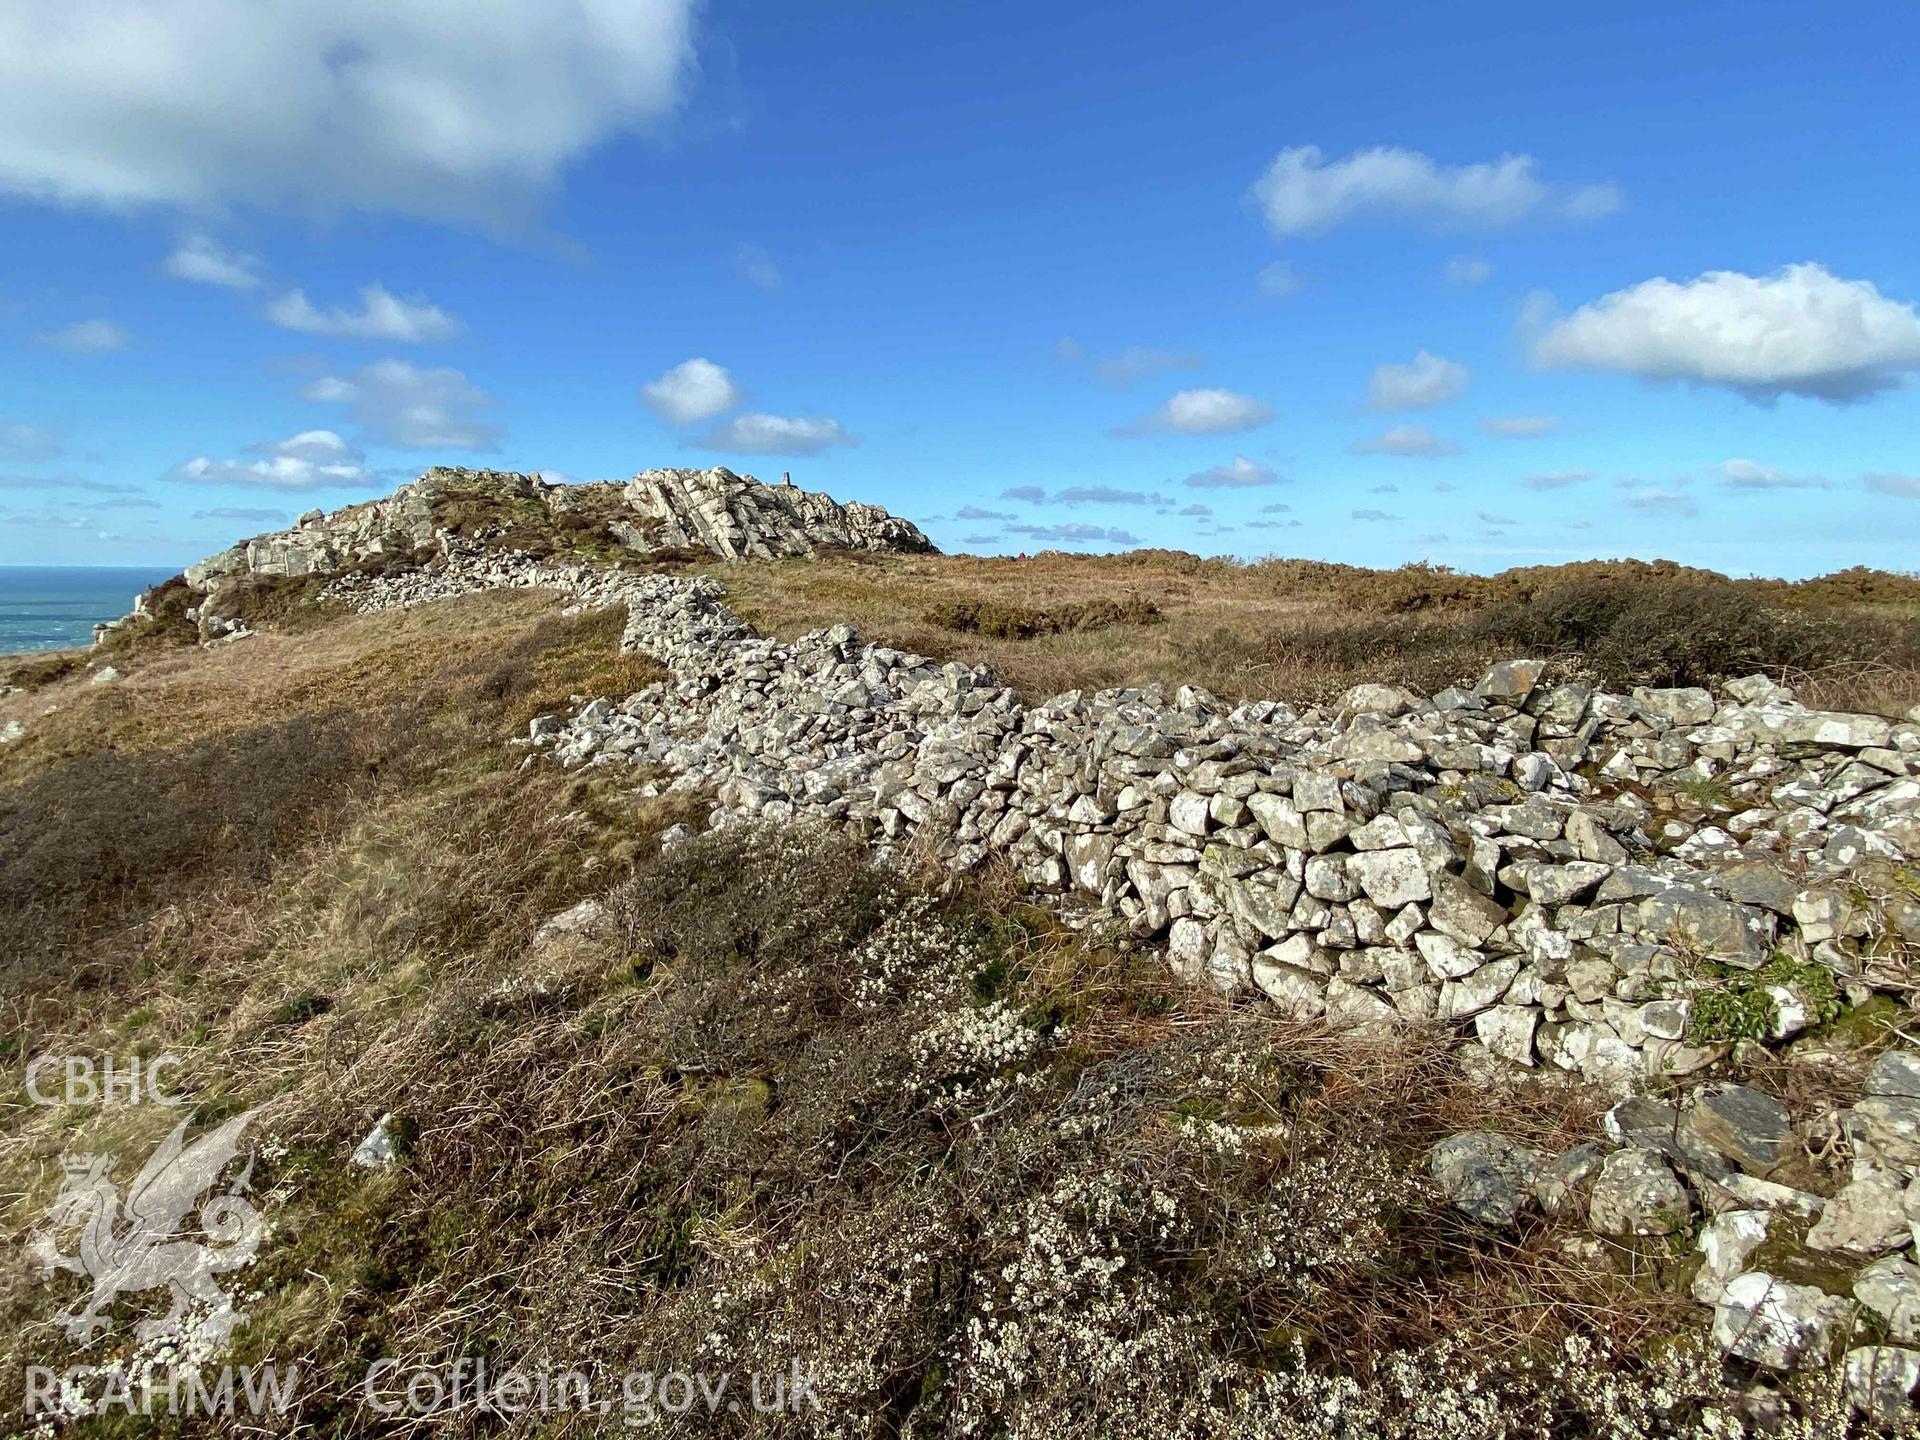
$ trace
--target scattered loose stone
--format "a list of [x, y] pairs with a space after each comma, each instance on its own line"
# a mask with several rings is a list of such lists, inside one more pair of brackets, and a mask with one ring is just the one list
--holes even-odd
[[1904, 1208], [1905, 1184], [1877, 1170], [1861, 1176], [1840, 1189], [1826, 1204], [1819, 1219], [1806, 1236], [1808, 1248], [1818, 1251], [1833, 1251], [1871, 1257], [1882, 1255], [1912, 1243]]
[[1723, 1353], [1768, 1368], [1785, 1371], [1817, 1365], [1828, 1359], [1850, 1309], [1848, 1302], [1814, 1288], [1784, 1281], [1762, 1271], [1749, 1271], [1726, 1283], [1715, 1306], [1712, 1337]]
[[[921, 853], [959, 872], [996, 860], [1082, 923], [1114, 918], [1166, 950], [1177, 972], [1229, 992], [1264, 993], [1292, 1014], [1361, 1029], [1436, 1022], [1499, 1063], [1564, 1070], [1613, 1087], [1713, 1066], [1729, 1043], [1699, 1032], [1698, 961], [1758, 969], [1779, 948], [1855, 987], [1897, 989], [1898, 977], [1867, 965], [1860, 947], [1900, 906], [1858, 903], [1862, 875], [1881, 865], [1886, 880], [1920, 848], [1920, 725], [1808, 710], [1764, 676], [1624, 697], [1550, 679], [1544, 661], [1517, 658], [1426, 699], [1387, 685], [1357, 685], [1335, 706], [1302, 710], [1274, 700], [1231, 705], [1194, 687], [1144, 686], [1026, 700], [981, 669], [868, 643], [848, 624], [782, 642], [757, 635], [723, 604], [715, 580], [539, 560], [437, 529], [435, 497], [490, 489], [515, 506], [625, 508], [622, 545], [702, 547], [726, 560], [805, 555], [826, 544], [884, 552], [926, 549], [925, 536], [883, 511], [715, 470], [650, 470], [626, 486], [554, 486], [524, 475], [434, 469], [385, 500], [344, 508], [224, 551], [184, 573], [211, 638], [221, 587], [243, 576], [326, 575], [325, 598], [368, 611], [502, 587], [559, 591], [575, 610], [624, 607], [623, 648], [659, 659], [668, 677], [629, 696], [591, 696], [528, 727], [528, 763], [643, 767], [646, 787], [704, 798], [707, 828], [745, 821], [821, 820], [854, 828], [890, 854]], [[1920, 1173], [1920, 1094], [1889, 1060], [1886, 1093], [1868, 1094], [1849, 1121], [1855, 1152], [1901, 1175]], [[1712, 1131], [1664, 1147], [1691, 1178], [1785, 1165], [1762, 1116], [1705, 1109], [1691, 1119]], [[1699, 776], [1724, 777], [1730, 798], [1706, 824], [1680, 820], [1670, 796]], [[1805, 987], [1776, 983], [1769, 992], [1776, 1041], [1812, 1021]]]
[[1694, 1298], [1704, 1304], [1716, 1304], [1730, 1281], [1745, 1270], [1749, 1257], [1767, 1240], [1772, 1220], [1771, 1212], [1763, 1210], [1738, 1210], [1715, 1216], [1702, 1227], [1697, 1246], [1705, 1259], [1690, 1288]]
[[1628, 1147], [1606, 1157], [1589, 1198], [1588, 1221], [1595, 1233], [1616, 1237], [1668, 1235], [1685, 1227], [1692, 1213], [1691, 1198], [1666, 1161], [1651, 1151]]
[[363, 1168], [380, 1169], [395, 1163], [398, 1157], [398, 1144], [393, 1128], [393, 1117], [390, 1112], [382, 1115], [370, 1132], [366, 1135], [352, 1153], [350, 1162]]
[[1475, 1220], [1493, 1226], [1511, 1226], [1528, 1197], [1530, 1186], [1547, 1157], [1496, 1132], [1474, 1132], [1451, 1137], [1435, 1146], [1430, 1157], [1431, 1176], [1454, 1205]]
[[1893, 1420], [1905, 1410], [1920, 1378], [1920, 1351], [1890, 1346], [1864, 1346], [1849, 1350], [1844, 1361], [1844, 1374], [1849, 1400], [1857, 1410], [1882, 1420]]
[[1853, 1293], [1855, 1298], [1884, 1320], [1893, 1338], [1904, 1343], [1920, 1341], [1920, 1267], [1896, 1257], [1887, 1257], [1867, 1266], [1854, 1278]]
[[1752, 1174], [1763, 1178], [1790, 1155], [1793, 1137], [1789, 1112], [1779, 1100], [1749, 1087], [1733, 1084], [1711, 1085], [1695, 1092], [1685, 1113], [1684, 1124], [1693, 1135]]

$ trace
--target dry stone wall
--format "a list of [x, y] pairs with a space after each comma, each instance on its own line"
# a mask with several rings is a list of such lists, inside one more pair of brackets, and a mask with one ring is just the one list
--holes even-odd
[[[1709, 1067], [1737, 1035], [1782, 1042], [1815, 1023], [1834, 1002], [1910, 987], [1906, 957], [1920, 930], [1908, 860], [1920, 851], [1920, 725], [1810, 710], [1764, 676], [1698, 689], [1611, 694], [1554, 680], [1532, 659], [1497, 664], [1473, 686], [1421, 697], [1386, 685], [1358, 685], [1336, 706], [1302, 711], [1272, 700], [1232, 706], [1195, 687], [1070, 692], [1028, 705], [986, 671], [865, 643], [844, 624], [785, 644], [753, 633], [705, 579], [612, 576], [494, 558], [470, 573], [344, 582], [340, 594], [368, 608], [501, 584], [564, 585], [590, 603], [628, 606], [624, 647], [658, 657], [669, 680], [536, 722], [526, 744], [563, 766], [639, 764], [663, 771], [667, 787], [713, 795], [712, 823], [814, 817], [859, 826], [884, 845], [918, 849], [961, 871], [998, 856], [1034, 887], [1114, 917], [1165, 943], [1173, 966], [1229, 990], [1259, 990], [1289, 1013], [1354, 1028], [1444, 1022], [1494, 1067], [1551, 1067], [1618, 1084]], [[1711, 798], [1690, 820], [1651, 798], [1679, 788]]]

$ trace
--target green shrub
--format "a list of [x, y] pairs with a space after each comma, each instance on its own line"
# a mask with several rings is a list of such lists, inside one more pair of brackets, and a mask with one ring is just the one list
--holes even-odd
[[1816, 1028], [1830, 1023], [1839, 1016], [1844, 1006], [1832, 973], [1816, 963], [1798, 961], [1782, 950], [1758, 971], [1743, 971], [1717, 964], [1707, 967], [1706, 974], [1719, 983], [1695, 993], [1690, 1004], [1687, 1034], [1689, 1044], [1702, 1045], [1739, 1040], [1766, 1040], [1772, 1038], [1778, 1022], [1778, 1006], [1770, 988], [1787, 987], [1798, 993], [1807, 1008], [1810, 1027]]
[[183, 576], [176, 576], [145, 592], [146, 616], [131, 619], [107, 635], [93, 653], [100, 658], [117, 661], [136, 657], [153, 651], [176, 649], [199, 645], [200, 637], [197, 625], [186, 618], [186, 611], [199, 604], [200, 595], [188, 586]]
[[943, 603], [926, 612], [927, 622], [949, 630], [1001, 639], [1025, 639], [1044, 635], [1091, 632], [1119, 625], [1143, 625], [1159, 623], [1165, 618], [1153, 602], [1134, 594], [1115, 599], [1102, 597], [1049, 608], [1039, 608], [989, 600], [960, 600]]
[[1890, 657], [1890, 652], [1920, 653], [1920, 627], [1812, 614], [1787, 614], [1772, 610], [1734, 583], [1721, 580], [1605, 577], [1556, 585], [1525, 599], [1507, 601], [1489, 608], [1475, 619], [1476, 634], [1511, 651], [1582, 657], [1600, 682], [1611, 688], [1704, 685], [1724, 676], [1809, 670], [1837, 661]]

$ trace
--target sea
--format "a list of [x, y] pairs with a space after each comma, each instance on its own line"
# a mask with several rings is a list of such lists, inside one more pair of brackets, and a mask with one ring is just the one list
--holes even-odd
[[154, 567], [62, 567], [0, 566], [0, 654], [84, 646], [91, 642], [93, 625], [126, 615], [139, 594], [178, 572]]

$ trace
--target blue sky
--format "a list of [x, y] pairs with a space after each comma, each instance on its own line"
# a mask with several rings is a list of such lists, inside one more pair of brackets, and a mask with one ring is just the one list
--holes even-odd
[[621, 478], [647, 466], [716, 464], [888, 505], [952, 550], [1120, 549], [1137, 543], [1390, 564], [1422, 558], [1476, 570], [1591, 556], [1664, 556], [1737, 573], [1815, 574], [1853, 563], [1920, 567], [1920, 273], [1910, 5], [1616, 5], [1576, 18], [1540, 5], [694, 4], [677, 0], [345, 0], [323, 7], [245, 0], [12, 0], [0, 20], [0, 563], [179, 564], [307, 510], [373, 497], [434, 462]]

